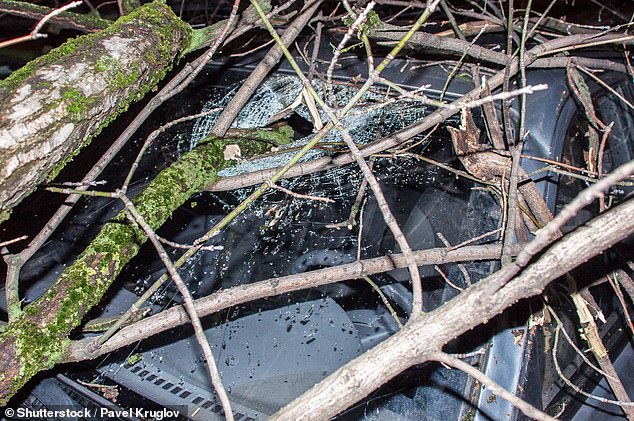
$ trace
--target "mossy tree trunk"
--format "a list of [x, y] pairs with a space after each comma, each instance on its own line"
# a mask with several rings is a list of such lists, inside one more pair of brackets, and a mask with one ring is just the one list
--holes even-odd
[[[140, 228], [131, 224], [122, 211], [112, 220], [105, 225], [97, 236], [72, 265], [68, 267], [45, 295], [25, 308], [20, 317], [8, 324], [7, 329], [0, 336], [0, 406], [6, 405], [8, 399], [38, 372], [52, 367], [61, 361], [72, 330], [78, 326], [89, 309], [97, 304], [113, 281], [128, 261], [134, 257], [147, 238]], [[184, 155], [172, 166], [162, 171], [134, 201], [136, 207], [153, 229], [160, 227], [192, 194], [199, 191], [215, 180], [217, 171], [232, 163], [224, 158], [225, 146], [232, 144], [239, 146], [243, 156], [249, 157], [262, 153], [270, 148], [270, 144], [255, 141], [225, 138], [207, 140], [192, 151]], [[292, 130], [281, 128], [275, 140], [284, 142], [292, 140]], [[269, 132], [266, 138], [272, 138]]]
[[139, 8], [102, 31], [73, 39], [15, 72], [8, 78], [0, 82], [0, 222], [7, 218], [11, 209], [32, 191], [36, 185], [54, 176], [72, 156], [114, 118], [156, 86], [170, 68], [181, 51], [188, 46], [191, 33], [190, 27], [179, 19], [165, 4], [155, 2]]

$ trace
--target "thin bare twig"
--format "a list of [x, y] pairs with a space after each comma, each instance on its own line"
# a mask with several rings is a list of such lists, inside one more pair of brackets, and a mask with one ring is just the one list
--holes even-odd
[[453, 288], [463, 293], [464, 289], [456, 285], [452, 282], [450, 281], [448, 277], [444, 272], [438, 265], [434, 265], [434, 269], [439, 273], [445, 282]]
[[[463, 264], [459, 263], [457, 265], [459, 269], [463, 275], [465, 282], [467, 286], [471, 286], [472, 283], [471, 278], [468, 272]], [[446, 247], [451, 248], [451, 245], [444, 235], [443, 236], [442, 232], [438, 232], [437, 235], [438, 237]]]
[[576, 392], [591, 399], [606, 403], [617, 405], [623, 407], [634, 407], [634, 402], [623, 402], [609, 399], [591, 394], [586, 392], [570, 381], [563, 373], [560, 368], [557, 356], [557, 348], [559, 337], [559, 332], [561, 327], [559, 324], [555, 332], [555, 339], [552, 351], [553, 361], [556, 371], [565, 384]]
[[497, 234], [502, 231], [502, 227], [494, 230], [490, 231], [478, 236], [465, 241], [457, 245], [448, 248], [448, 250], [454, 250], [463, 247], [472, 243], [493, 235]]
[[[469, 47], [463, 52], [458, 61], [453, 67], [450, 73], [447, 77], [443, 86], [439, 100], [442, 101], [451, 81], [453, 80], [456, 74], [462, 66], [463, 63], [468, 54], [470, 49], [475, 45], [479, 38], [486, 30], [487, 26], [485, 25], [469, 44]], [[443, 4], [443, 0], [441, 0], [441, 4]]]
[[479, 370], [456, 357], [442, 352], [437, 352], [429, 355], [430, 360], [436, 361], [453, 367], [460, 370], [473, 377], [479, 382], [489, 388], [495, 394], [510, 402], [514, 406], [521, 410], [526, 416], [539, 420], [556, 421], [554, 418], [540, 410], [503, 388]]
[[52, 18], [72, 8], [74, 8], [82, 4], [82, 0], [78, 0], [70, 3], [54, 10], [49, 13], [42, 18], [37, 24], [33, 30], [27, 35], [22, 36], [8, 40], [0, 42], [0, 48], [4, 48], [13, 45], [23, 42], [31, 40], [35, 40], [39, 38], [46, 38], [47, 34], [40, 33], [41, 30], [46, 23]]
[[555, 320], [557, 324], [557, 329], [563, 332], [564, 336], [566, 340], [569, 344], [582, 359], [587, 365], [597, 372], [606, 377], [610, 376], [598, 367], [591, 362], [588, 358], [583, 351], [578, 348], [566, 330], [562, 322], [556, 313], [550, 305], [546, 304], [546, 307], [551, 315]]
[[404, 327], [393, 307], [383, 292], [378, 286], [369, 276], [365, 275], [363, 278], [372, 288], [379, 296], [383, 303], [386, 307], [394, 319], [399, 328]]
[[153, 230], [138, 211], [133, 204], [122, 191], [118, 191], [118, 198], [124, 203], [127, 210], [132, 221], [141, 227], [153, 245], [166, 268], [177, 287], [184, 301], [184, 306], [193, 326], [196, 338], [203, 351], [212, 382], [223, 408], [226, 419], [230, 421], [234, 420], [229, 399], [221, 379], [213, 354], [195, 307], [193, 303], [193, 299], [185, 283], [176, 269], [164, 248]]
[[[348, 230], [352, 230], [356, 223], [356, 215], [359, 213], [363, 199], [365, 196], [368, 183], [367, 179], [363, 178], [360, 185], [354, 202], [351, 208], [349, 216], [346, 221], [343, 221], [339, 223], [327, 225], [326, 228], [335, 228], [337, 229], [343, 226], [347, 227]], [[371, 170], [372, 169], [375, 161], [371, 158], [368, 164]], [[362, 244], [359, 240], [358, 245]], [[361, 226], [359, 230], [361, 233]]]
[[13, 239], [1, 242], [0, 243], [0, 248], [5, 247], [11, 244], [27, 239], [29, 237], [26, 235], [24, 235]]
[[325, 197], [306, 195], [294, 192], [290, 190], [276, 184], [269, 180], [267, 182], [270, 188], [273, 188], [283, 192], [293, 197], [302, 199], [309, 200], [319, 201], [327, 203], [332, 203], [336, 202], [333, 199]]
[[253, 4], [269, 32], [279, 45], [287, 59], [304, 84], [305, 88], [326, 113], [330, 119], [332, 125], [340, 131], [345, 142], [368, 182], [374, 194], [386, 224], [393, 233], [396, 241], [409, 262], [408, 267], [411, 277], [413, 296], [413, 310], [410, 320], [414, 320], [422, 309], [422, 288], [420, 284], [420, 275], [411, 255], [411, 249], [408, 243], [390, 211], [379, 185], [356, 145], [346, 129], [341, 125], [340, 118], [348, 113], [363, 96], [376, 80], [382, 71], [400, 51], [405, 45], [407, 41], [422, 25], [433, 11], [440, 0], [431, 1], [416, 22], [400, 41], [370, 75], [368, 79], [360, 90], [352, 97], [344, 108], [336, 115], [319, 96], [312, 87], [262, 11], [255, 0], [250, 0]]
[[178, 243], [168, 240], [162, 237], [157, 235], [157, 237], [161, 243], [168, 245], [174, 248], [183, 249], [189, 249], [196, 248], [200, 250], [211, 251], [216, 251], [225, 249], [220, 245], [200, 246]]

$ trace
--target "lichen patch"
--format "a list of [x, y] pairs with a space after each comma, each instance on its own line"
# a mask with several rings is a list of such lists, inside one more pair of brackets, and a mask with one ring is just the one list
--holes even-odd
[[17, 89], [15, 93], [15, 95], [12, 102], [19, 103], [23, 101], [28, 97], [30, 96], [32, 92], [32, 88], [31, 84], [25, 84]]
[[127, 56], [121, 53], [126, 51], [133, 46], [134, 40], [128, 38], [124, 38], [115, 36], [102, 40], [102, 44], [107, 51], [109, 56], [116, 60], [119, 60]]

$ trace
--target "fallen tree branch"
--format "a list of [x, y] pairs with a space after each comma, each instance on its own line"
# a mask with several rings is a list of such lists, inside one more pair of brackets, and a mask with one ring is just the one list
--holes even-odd
[[490, 320], [520, 300], [540, 294], [550, 282], [627, 237], [634, 231], [634, 200], [630, 200], [601, 215], [567, 235], [542, 254], [540, 258], [509, 282], [505, 282], [505, 270], [501, 270], [482, 280], [455, 298], [432, 312], [421, 315], [391, 337], [339, 369], [272, 416], [269, 420], [320, 420], [332, 417], [363, 398], [393, 377], [413, 365], [428, 361], [433, 353], [438, 352], [449, 341], [458, 337], [467, 331]]
[[36, 185], [54, 176], [75, 153], [120, 113], [155, 87], [169, 69], [182, 48], [188, 42], [189, 26], [178, 19], [165, 4], [151, 3], [124, 17], [101, 32], [76, 38], [31, 62], [0, 82], [0, 204], [0, 222], [7, 218], [11, 209], [32, 191]]
[[[121, 212], [105, 225], [97, 236], [72, 265], [66, 268], [60, 277], [44, 296], [27, 306], [19, 318], [11, 322], [0, 336], [0, 354], [4, 356], [0, 362], [0, 405], [4, 405], [11, 396], [39, 371], [49, 368], [61, 361], [71, 331], [80, 324], [87, 311], [98, 302], [124, 266], [138, 251], [146, 239], [144, 232], [127, 221], [125, 214]], [[160, 227], [187, 199], [216, 177], [216, 172], [233, 163], [224, 159], [223, 149], [230, 144], [238, 144], [245, 156], [254, 155], [265, 152], [270, 146], [264, 143], [234, 139], [207, 139], [191, 152], [184, 155], [174, 164], [161, 172], [133, 202], [153, 230]]]
[[[385, 272], [398, 268], [407, 268], [407, 263], [402, 253], [364, 260], [348, 264], [277, 278], [270, 279], [219, 291], [209, 296], [194, 301], [197, 314], [201, 317], [241, 304], [263, 298], [347, 280], [355, 279], [367, 275]], [[100, 347], [94, 350], [94, 338], [88, 338], [72, 342], [65, 350], [64, 362], [80, 361], [95, 358], [148, 337], [190, 322], [182, 306], [177, 306], [123, 328]], [[498, 260], [501, 256], [501, 245], [482, 245], [455, 249], [439, 248], [412, 252], [415, 263], [421, 266], [466, 261], [489, 260]], [[520, 250], [518, 245], [514, 251]]]

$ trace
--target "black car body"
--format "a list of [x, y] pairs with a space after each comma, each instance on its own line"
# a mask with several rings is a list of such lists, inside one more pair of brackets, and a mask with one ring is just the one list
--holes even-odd
[[[394, 316], [406, 321], [412, 296], [404, 269], [371, 277], [395, 308], [394, 315], [365, 281], [351, 281], [236, 307], [204, 319], [207, 334], [238, 420], [264, 419], [324, 377], [399, 329]], [[213, 240], [224, 249], [201, 253], [183, 269], [184, 277], [197, 296], [205, 296], [216, 290], [270, 278], [353, 262], [399, 251], [371, 194], [361, 209], [361, 234], [344, 226], [362, 180], [355, 165], [284, 181], [282, 185], [298, 193], [331, 197], [337, 206], [298, 199], [273, 191]], [[98, 381], [125, 387], [127, 398], [120, 398], [122, 407], [151, 406], [177, 408], [190, 419], [221, 419], [222, 411], [211, 386], [201, 352], [188, 326], [150, 338], [87, 367], [62, 369], [56, 378], [43, 379], [23, 405], [54, 405], [60, 402], [115, 407], [76, 381], [97, 372]], [[499, 228], [502, 217], [497, 194], [434, 165], [418, 161], [413, 154], [421, 154], [459, 169], [448, 132], [441, 128], [405, 155], [377, 157], [373, 166], [392, 210], [413, 249], [443, 247], [439, 232], [453, 246]], [[450, 351], [463, 354], [496, 382], [536, 405], [556, 413], [563, 403], [583, 420], [587, 407], [571, 405], [571, 396], [547, 367], [542, 351], [548, 343], [540, 326], [526, 325], [528, 305], [511, 311], [449, 345]], [[434, 364], [409, 369], [364, 401], [338, 416], [342, 419], [405, 420], [419, 419], [518, 419], [522, 417], [511, 404], [495, 396], [461, 372]], [[550, 89], [527, 96], [525, 155], [543, 159], [579, 162], [579, 149], [573, 145], [583, 112], [568, 89], [565, 70], [536, 70], [527, 72], [527, 85], [546, 83]], [[35, 300], [82, 248], [93, 232], [119, 208], [111, 201], [92, 197], [71, 215], [71, 223], [61, 229], [23, 271], [26, 302]], [[244, 61], [210, 65], [189, 90], [166, 105], [161, 115], [182, 115], [226, 103], [231, 87], [251, 72], [257, 56]], [[162, 235], [183, 243], [192, 242], [251, 191], [248, 187], [237, 192], [196, 194], [161, 231]], [[352, 136], [361, 144], [386, 135], [432, 112], [432, 106], [405, 101], [381, 106], [382, 91], [376, 91], [366, 97], [367, 104], [377, 103], [376, 111], [350, 122]], [[451, 66], [425, 66], [415, 60], [396, 60], [383, 75], [405, 87], [428, 85], [427, 96], [455, 99], [471, 90], [474, 85], [464, 70], [445, 87]], [[125, 311], [164, 269], [151, 248], [147, 246], [118, 280], [118, 287], [91, 316], [113, 316]], [[455, 285], [447, 285], [434, 267], [422, 267], [425, 309], [434, 309], [498, 268], [494, 261], [444, 266], [440, 268]], [[258, 91], [238, 120], [241, 127], [256, 126], [288, 106], [301, 90], [301, 84], [284, 65]], [[607, 170], [633, 158], [631, 111], [596, 85], [597, 109], [616, 123], [606, 151]], [[145, 159], [138, 186], [152, 173], [157, 162], [175, 160], [173, 149], [188, 149], [212, 122], [201, 119], [195, 125], [169, 132]], [[562, 175], [546, 169], [547, 162], [524, 158], [523, 166], [533, 177], [553, 213], [579, 186], [562, 190]], [[364, 62], [352, 54], [341, 59], [338, 93], [344, 98], [356, 89], [353, 77], [366, 71]], [[313, 132], [309, 114], [300, 106], [287, 119], [295, 129], [300, 142]], [[163, 289], [151, 301], [155, 312], [180, 301], [173, 287]], [[620, 341], [614, 359], [632, 372], [632, 341]], [[238, 163], [226, 176], [274, 165], [278, 162]], [[608, 75], [626, 97], [633, 98], [631, 82], [616, 75]], [[600, 407], [591, 417], [615, 416], [614, 407]], [[577, 364], [571, 356], [563, 363], [569, 374]], [[109, 172], [114, 178], [126, 162], [115, 163]], [[475, 244], [493, 243], [499, 237], [490, 234]], [[614, 196], [626, 196], [632, 187], [625, 187]], [[335, 135], [328, 139], [334, 146], [339, 138]]]

